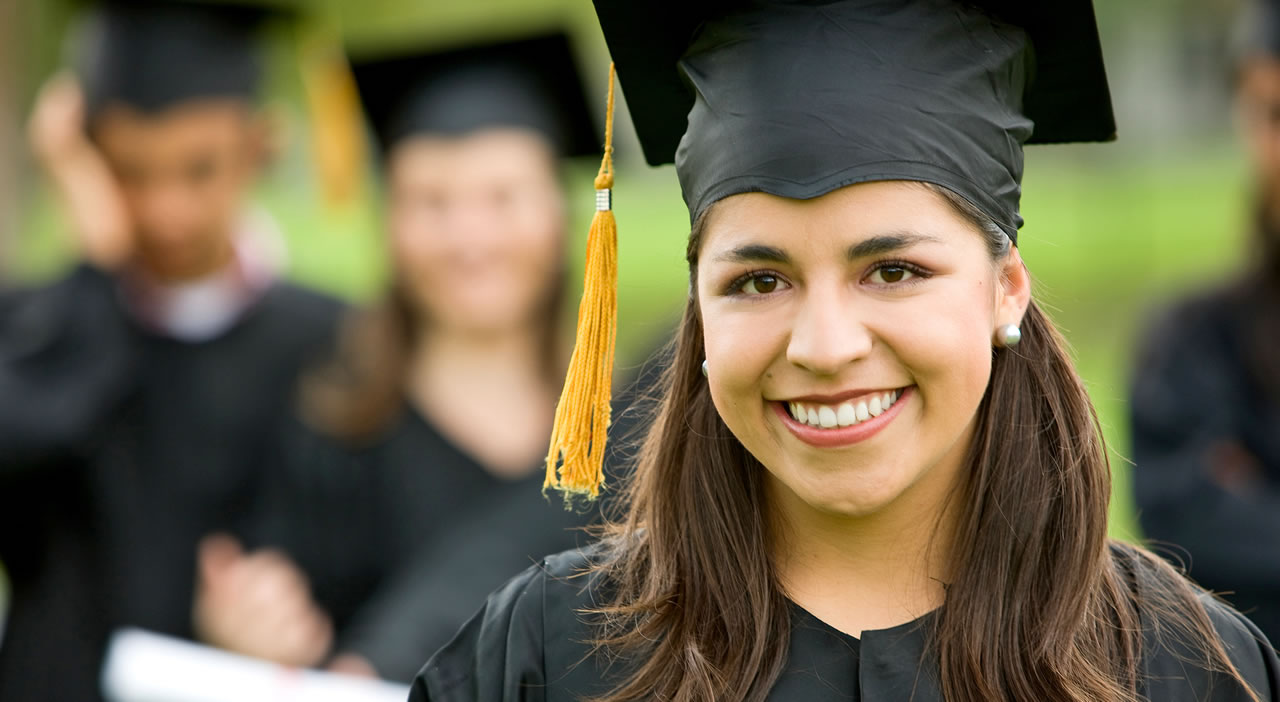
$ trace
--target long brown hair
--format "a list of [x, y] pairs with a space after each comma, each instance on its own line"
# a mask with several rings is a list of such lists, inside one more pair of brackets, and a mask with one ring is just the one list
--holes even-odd
[[[945, 698], [952, 702], [983, 702], [995, 699], [1085, 702], [1138, 700], [1142, 628], [1138, 606], [1166, 613], [1207, 667], [1239, 678], [1194, 591], [1158, 561], [1108, 543], [1106, 530], [1111, 475], [1096, 416], [1060, 338], [1045, 315], [1033, 302], [1022, 321], [1022, 344], [995, 352], [990, 382], [978, 412], [977, 429], [968, 456], [969, 474], [951, 495], [961, 514], [950, 559], [954, 576], [929, 634]], [[605, 531], [606, 552], [598, 567], [608, 584], [606, 604], [591, 612], [598, 626], [597, 652], [628, 672], [603, 702], [661, 699], [673, 702], [764, 700], [784, 666], [789, 637], [789, 603], [776, 577], [765, 510], [764, 468], [734, 437], [718, 415], [700, 371], [704, 337], [696, 299], [691, 292], [666, 380], [666, 394], [640, 455], [635, 479], [625, 497], [625, 513]], [[925, 186], [942, 196], [984, 236], [993, 260], [1001, 260], [1011, 244], [1003, 232], [965, 200], [942, 188]], [[1170, 585], [1138, 602], [1120, 553], [1128, 553], [1166, 574]], [[687, 250], [691, 278], [695, 281], [704, 217], [694, 227]]]

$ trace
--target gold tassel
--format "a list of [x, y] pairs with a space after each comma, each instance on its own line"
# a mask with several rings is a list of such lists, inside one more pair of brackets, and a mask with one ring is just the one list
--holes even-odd
[[358, 93], [349, 65], [331, 30], [316, 26], [305, 35], [302, 56], [302, 81], [311, 124], [311, 143], [324, 200], [329, 205], [346, 204], [359, 195], [366, 157], [364, 132]]
[[588, 238], [583, 293], [579, 308], [576, 344], [570, 361], [565, 383], [556, 411], [546, 466], [544, 489], [555, 489], [565, 493], [566, 501], [576, 495], [596, 499], [603, 484], [603, 460], [611, 411], [612, 381], [617, 322], [617, 247], [616, 224], [611, 207], [613, 180], [612, 151], [615, 70], [611, 63], [607, 107], [604, 154], [595, 182], [596, 206]]

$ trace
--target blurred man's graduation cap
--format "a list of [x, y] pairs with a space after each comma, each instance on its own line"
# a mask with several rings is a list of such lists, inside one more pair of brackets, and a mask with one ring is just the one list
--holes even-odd
[[359, 167], [364, 162], [355, 93], [340, 45], [315, 12], [306, 12], [300, 0], [101, 0], [88, 4], [74, 47], [73, 65], [82, 81], [90, 120], [110, 103], [119, 103], [151, 115], [185, 102], [206, 98], [229, 98], [257, 102], [267, 71], [267, 42], [272, 24], [298, 29], [304, 40], [295, 47], [310, 118], [317, 172], [327, 202], [347, 200], [359, 187]]
[[144, 112], [153, 113], [192, 99], [225, 97], [255, 100], [265, 71], [263, 31], [269, 20], [294, 18], [294, 9], [282, 3], [199, 2], [192, 0], [104, 0], [89, 7], [76, 50], [76, 67], [82, 78], [91, 113], [111, 102], [119, 102]]
[[599, 154], [600, 144], [569, 37], [561, 31], [460, 47], [418, 49], [373, 57], [353, 56], [353, 71], [364, 108], [384, 154], [401, 139], [416, 135], [458, 136], [487, 127], [510, 127], [530, 129], [544, 135], [563, 157]]

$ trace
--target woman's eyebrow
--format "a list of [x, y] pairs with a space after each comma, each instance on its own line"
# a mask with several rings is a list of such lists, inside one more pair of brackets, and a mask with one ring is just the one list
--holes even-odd
[[925, 242], [940, 243], [941, 239], [935, 236], [908, 231], [904, 231], [873, 236], [849, 247], [847, 251], [847, 259], [854, 260], [879, 255], [903, 249], [916, 244]]
[[748, 244], [723, 252], [715, 257], [715, 261], [725, 263], [740, 263], [767, 262], [781, 264], [786, 264], [790, 262], [789, 257], [781, 248], [759, 244]]
[[[882, 254], [903, 249], [919, 243], [938, 243], [942, 241], [939, 237], [910, 231], [902, 231], [873, 236], [849, 247], [846, 254], [849, 260], [853, 260]], [[780, 264], [790, 263], [790, 258], [782, 248], [761, 244], [746, 244], [721, 253], [715, 257], [715, 261], [725, 263], [742, 263], [765, 262]]]

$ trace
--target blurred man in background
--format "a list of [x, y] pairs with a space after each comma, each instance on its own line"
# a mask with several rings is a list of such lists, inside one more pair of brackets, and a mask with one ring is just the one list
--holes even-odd
[[1191, 576], [1207, 588], [1221, 592], [1274, 640], [1280, 639], [1280, 2], [1255, 2], [1245, 22], [1236, 77], [1237, 106], [1243, 133], [1254, 167], [1255, 201], [1253, 250], [1249, 265], [1217, 289], [1179, 303], [1148, 336], [1138, 361], [1131, 402], [1135, 491], [1141, 525], [1147, 538], [1170, 545], [1175, 561], [1185, 554]]
[[[281, 259], [271, 221], [248, 210], [248, 194], [268, 158], [269, 134], [255, 98], [262, 75], [259, 30], [266, 14], [254, 8], [120, 0], [95, 9], [80, 40], [79, 80], [60, 77], [45, 87], [30, 122], [33, 148], [61, 194], [80, 243], [82, 264], [50, 286], [0, 295], [0, 557], [12, 581], [12, 603], [0, 656], [0, 700], [94, 700], [103, 648], [112, 629], [132, 625], [175, 636], [191, 638], [197, 543], [211, 532], [240, 533], [258, 488], [264, 428], [289, 405], [297, 371], [332, 335], [340, 308], [335, 301], [279, 281]], [[321, 612], [309, 609], [290, 617], [283, 639], [326, 649], [331, 625]], [[214, 569], [223, 590], [243, 585], [243, 568]], [[279, 587], [304, 590], [305, 583], [285, 580]]]

